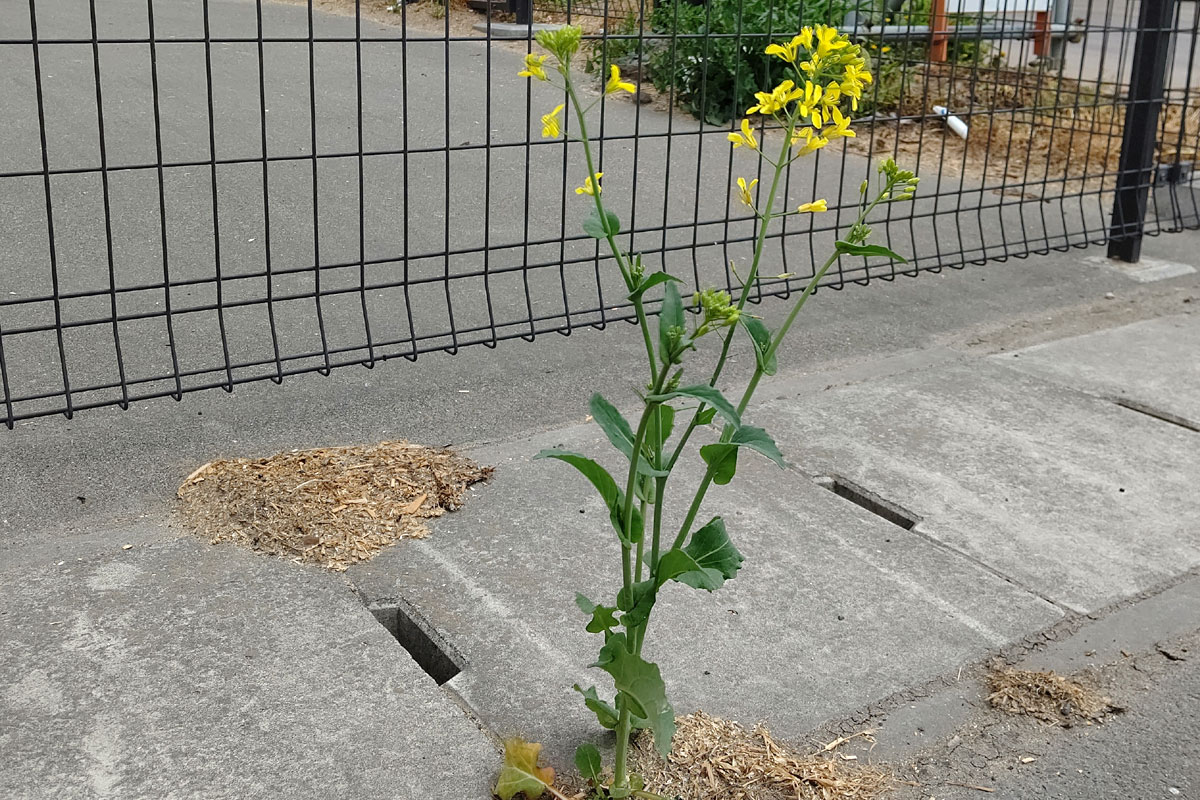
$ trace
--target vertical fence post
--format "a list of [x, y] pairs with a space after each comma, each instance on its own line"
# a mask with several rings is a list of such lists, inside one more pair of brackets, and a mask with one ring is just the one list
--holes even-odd
[[945, 62], [948, 58], [948, 20], [946, 10], [946, 0], [932, 0], [930, 15], [930, 38], [929, 61], [934, 62]]
[[515, 20], [517, 25], [532, 25], [533, 0], [508, 0], [509, 10], [515, 14]]
[[1129, 96], [1126, 111], [1113, 212], [1109, 235], [1108, 255], [1130, 263], [1138, 261], [1144, 232], [1149, 190], [1152, 183], [1156, 137], [1159, 114], [1164, 100], [1166, 81], [1166, 63], [1176, 0], [1142, 0], [1132, 66]]

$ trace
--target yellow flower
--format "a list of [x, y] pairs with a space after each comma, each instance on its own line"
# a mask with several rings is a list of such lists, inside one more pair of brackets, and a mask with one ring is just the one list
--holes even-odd
[[737, 184], [739, 188], [739, 198], [743, 204], [753, 209], [754, 207], [752, 192], [759, 180], [753, 179], [748, 186], [744, 178], [738, 177]]
[[555, 138], [559, 137], [561, 133], [560, 122], [558, 116], [564, 108], [564, 104], [560, 104], [551, 112], [541, 117], [543, 126], [542, 133], [543, 138]]
[[620, 91], [625, 91], [632, 94], [637, 92], [634, 84], [621, 81], [620, 71], [615, 63], [610, 66], [610, 77], [605, 86], [605, 94], [611, 94]]
[[822, 130], [821, 135], [827, 139], [840, 138], [853, 138], [857, 135], [849, 127], [851, 120], [843, 115], [839, 109], [835, 107], [830, 110], [832, 125]]
[[811, 127], [804, 127], [793, 132], [790, 145], [795, 146], [800, 145], [795, 157], [800, 157], [808, 155], [822, 148], [828, 143], [828, 139], [815, 133]]
[[525, 69], [518, 73], [519, 77], [527, 77], [536, 79], [542, 81], [548, 81], [548, 77], [544, 70], [543, 65], [548, 56], [530, 53], [525, 55]]
[[797, 209], [798, 213], [819, 213], [828, 211], [826, 199], [819, 199], [814, 201], [801, 204]]
[[797, 50], [801, 43], [801, 36], [797, 34], [789, 43], [782, 45], [773, 43], [767, 46], [764, 52], [768, 55], [778, 55], [784, 62], [793, 63], [797, 55]]
[[575, 189], [575, 193], [578, 195], [586, 194], [595, 196], [601, 192], [601, 188], [599, 184], [599, 178], [603, 177], [603, 172], [598, 172], [595, 174], [596, 182], [594, 185], [591, 175], [585, 179], [585, 185]]
[[818, 59], [825, 57], [834, 51], [849, 46], [848, 38], [840, 34], [836, 28], [824, 25], [818, 25], [815, 30], [817, 45], [815, 54]]
[[820, 107], [823, 91], [822, 86], [806, 81], [803, 93], [799, 99], [799, 110], [801, 115], [810, 117], [814, 126], [820, 127], [822, 123], [822, 118]]
[[750, 127], [749, 119], [743, 119], [741, 125], [741, 133], [732, 132], [727, 135], [728, 140], [733, 143], [735, 149], [742, 146], [746, 146], [753, 150], [758, 150], [758, 143]]
[[814, 32], [812, 27], [805, 26], [794, 40], [797, 42], [807, 50], [811, 51], [813, 48], [813, 36]]
[[746, 114], [760, 113], [764, 115], [771, 115], [784, 109], [789, 103], [802, 95], [804, 91], [794, 88], [794, 82], [790, 80], [785, 80], [770, 93], [760, 92], [754, 94], [759, 103], [747, 110]]

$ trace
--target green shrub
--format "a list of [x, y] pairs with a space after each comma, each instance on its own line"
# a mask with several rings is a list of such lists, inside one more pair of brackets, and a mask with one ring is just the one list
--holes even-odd
[[779, 60], [763, 54], [771, 39], [794, 34], [803, 25], [840, 24], [850, 10], [866, 8], [861, 0], [708, 0], [707, 5], [692, 5], [680, 0], [658, 4], [653, 12], [652, 27], [656, 34], [678, 36], [648, 54], [649, 74], [657, 89], [662, 92], [672, 91], [677, 102], [697, 117], [715, 124], [723, 124], [753, 104], [755, 92], [778, 83], [785, 74]]

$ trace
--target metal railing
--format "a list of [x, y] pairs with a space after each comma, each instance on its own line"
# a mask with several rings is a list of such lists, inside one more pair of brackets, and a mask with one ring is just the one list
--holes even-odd
[[[28, 0], [0, 16], [0, 315], [0, 419], [10, 426], [19, 420], [263, 380], [460, 348], [628, 320], [631, 314], [610, 264], [580, 227], [587, 208], [572, 191], [580, 181], [572, 144], [539, 138], [540, 116], [562, 100], [545, 86], [515, 76], [532, 40], [500, 41], [486, 17], [424, 2], [383, 11], [384, 0], [344, 0], [342, 16], [295, 2]], [[1095, 243], [1134, 259], [1142, 236], [1200, 227], [1195, 160], [1200, 144], [1196, 2], [1178, 0], [1076, 5], [1066, 29], [1038, 25], [1035, 5], [996, 9], [992, 0], [980, 13], [952, 15], [930, 32], [928, 12], [858, 9], [852, 32], [873, 54], [876, 81], [859, 111], [858, 138], [797, 164], [788, 177], [788, 199], [828, 198], [829, 214], [789, 219], [771, 234], [764, 280], [755, 299], [788, 294], [812, 275], [812, 261], [854, 213], [858, 185], [887, 154], [922, 174], [917, 202], [888, 208], [875, 224], [875, 239], [912, 258], [906, 264], [845, 258], [824, 280], [834, 288]], [[598, 133], [608, 196], [629, 199], [618, 211], [629, 250], [696, 285], [737, 285], [730, 266], [749, 255], [758, 222], [733, 200], [736, 178], [761, 175], [762, 165], [725, 141], [750, 91], [773, 78], [756, 52], [806, 23], [786, 0], [711, 0], [699, 6], [676, 1], [626, 17], [578, 18], [588, 31], [580, 69], [616, 62], [640, 84], [637, 98], [600, 100]], [[968, 138], [955, 136], [935, 105], [963, 123]], [[946, 60], [934, 58], [939, 37], [946, 43]], [[569, 2], [559, 16], [577, 19]]]

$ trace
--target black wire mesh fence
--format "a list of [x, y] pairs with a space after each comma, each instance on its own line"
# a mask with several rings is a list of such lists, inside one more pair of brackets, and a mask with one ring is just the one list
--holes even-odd
[[[313, 6], [297, 0], [6, 0], [0, 25], [0, 418], [11, 427], [18, 420], [194, 391], [390, 359], [612, 323], [631, 317], [618, 277], [580, 225], [588, 207], [572, 191], [581, 181], [575, 144], [540, 138], [540, 116], [562, 100], [551, 89], [516, 76], [531, 39], [500, 40], [498, 22], [456, 5], [355, 0]], [[761, 297], [795, 292], [855, 209], [859, 183], [886, 154], [920, 172], [918, 201], [886, 208], [873, 239], [913, 258], [905, 264], [846, 258], [823, 281], [832, 288], [1103, 242], [1119, 256], [1134, 257], [1142, 236], [1199, 227], [1200, 90], [1196, 86], [1197, 3], [1192, 0], [1116, 2], [1040, 0], [882, 0], [882, 4], [761, 0], [714, 0], [581, 9], [567, 0], [551, 19], [578, 21], [589, 34], [578, 68], [595, 71], [614, 61], [640, 85], [637, 96], [601, 99], [598, 129], [607, 196], [617, 201], [628, 249], [696, 286], [736, 286], [735, 267], [750, 255], [757, 221], [734, 200], [735, 180], [762, 175], [762, 164], [725, 140], [752, 92], [774, 78], [761, 48], [811, 22], [839, 23], [871, 50], [876, 80], [858, 111], [857, 138], [798, 163], [786, 178], [789, 203], [826, 197], [829, 213], [791, 218], [772, 231]]]

